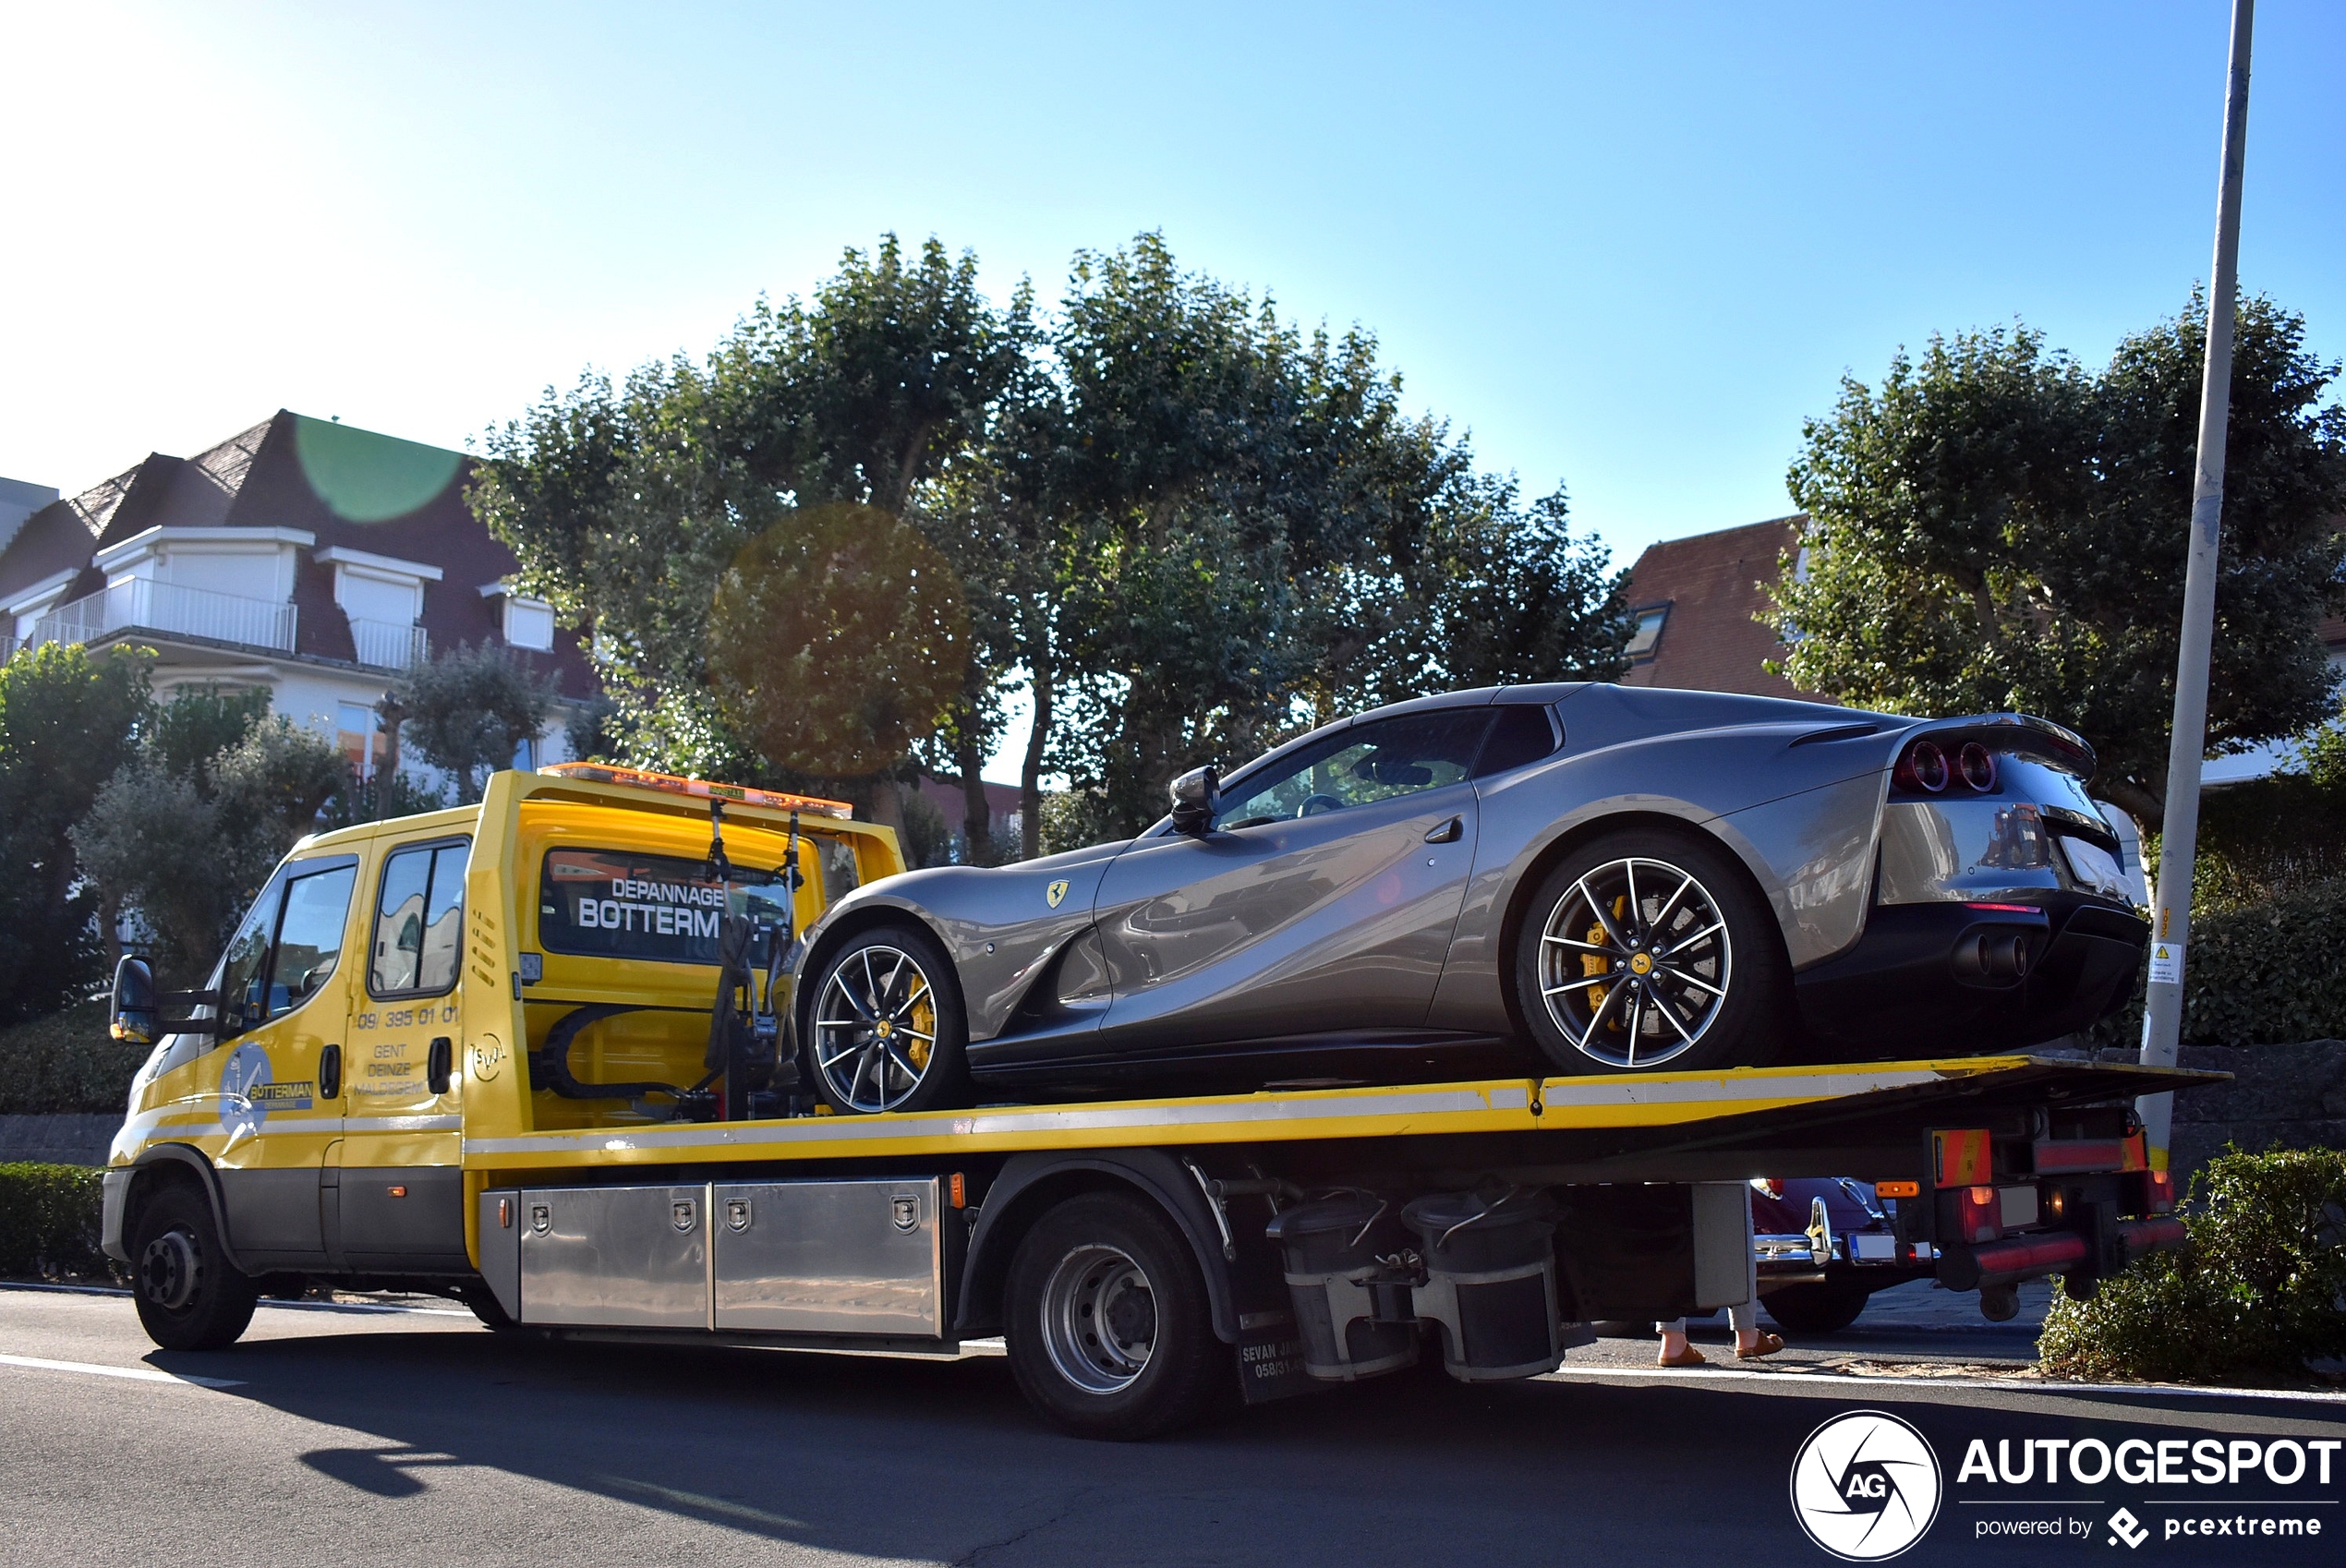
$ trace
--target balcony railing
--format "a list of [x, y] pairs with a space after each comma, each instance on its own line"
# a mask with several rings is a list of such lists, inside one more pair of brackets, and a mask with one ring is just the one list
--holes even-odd
[[401, 670], [427, 661], [429, 643], [425, 630], [417, 626], [377, 621], [354, 617], [349, 621], [358, 665]]
[[35, 623], [26, 642], [33, 646], [51, 642], [82, 643], [108, 633], [133, 629], [178, 633], [284, 652], [294, 651], [297, 611], [291, 603], [256, 599], [182, 585], [134, 578], [58, 607]]

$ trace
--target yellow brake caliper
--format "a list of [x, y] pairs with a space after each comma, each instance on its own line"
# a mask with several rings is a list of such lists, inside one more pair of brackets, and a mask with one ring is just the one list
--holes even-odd
[[[1610, 973], [1611, 966], [1606, 958], [1591, 953], [1582, 953], [1580, 957], [1584, 978], [1602, 976]], [[1593, 1015], [1602, 1006], [1610, 987], [1602, 983], [1587, 986], [1588, 1004]], [[1584, 939], [1596, 947], [1608, 945], [1607, 930], [1600, 921], [1590, 927]], [[1627, 900], [1625, 895], [1614, 898], [1613, 912], [1616, 921], [1626, 917]], [[1618, 1031], [1623, 1026], [1617, 1018], [1608, 1020], [1607, 1027]]]

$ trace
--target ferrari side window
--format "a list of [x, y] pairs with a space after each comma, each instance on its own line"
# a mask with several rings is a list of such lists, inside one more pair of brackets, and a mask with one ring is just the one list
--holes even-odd
[[1350, 729], [1292, 758], [1268, 777], [1247, 780], [1222, 812], [1219, 826], [1232, 829], [1303, 817], [1457, 783], [1467, 778], [1492, 718], [1490, 708], [1477, 707], [1404, 716]]
[[1496, 719], [1474, 769], [1474, 778], [1485, 778], [1544, 758], [1555, 752], [1557, 742], [1549, 709], [1544, 706], [1499, 706]]

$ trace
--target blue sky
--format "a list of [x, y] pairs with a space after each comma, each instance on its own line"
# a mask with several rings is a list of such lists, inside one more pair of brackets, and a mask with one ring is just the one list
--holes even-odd
[[[155, 451], [189, 452], [284, 406], [453, 446], [585, 368], [706, 348], [759, 293], [799, 293], [883, 229], [975, 248], [994, 289], [1030, 274], [1048, 299], [1074, 251], [1161, 228], [1185, 262], [1275, 296], [1290, 315], [1374, 330], [1415, 403], [1469, 430], [1485, 465], [1569, 488], [1575, 516], [1627, 563], [1647, 542], [1780, 513], [1802, 417], [1829, 408], [1843, 371], [1876, 378], [1897, 344], [2019, 316], [2089, 360], [2181, 304], [2208, 266], [2228, 6], [2222, 4], [1399, 6], [924, 5], [877, 6], [77, 5], [15, 16], [0, 130], [10, 155], [0, 283], [0, 474], [79, 488]], [[2346, 354], [2346, 14], [2335, 0], [2267, 0], [2259, 18], [2242, 275], [2307, 316], [2319, 351]]]

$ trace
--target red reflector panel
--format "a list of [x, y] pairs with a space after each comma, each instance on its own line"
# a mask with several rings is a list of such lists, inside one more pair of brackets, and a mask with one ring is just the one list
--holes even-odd
[[1957, 1230], [1965, 1243], [1975, 1245], [1998, 1240], [2001, 1235], [2000, 1197], [1996, 1188], [1987, 1186], [1973, 1186], [1965, 1188], [1957, 1198]]
[[1990, 1136], [1987, 1128], [1935, 1131], [1931, 1133], [1934, 1185], [1940, 1188], [1988, 1183], [1992, 1176]]

